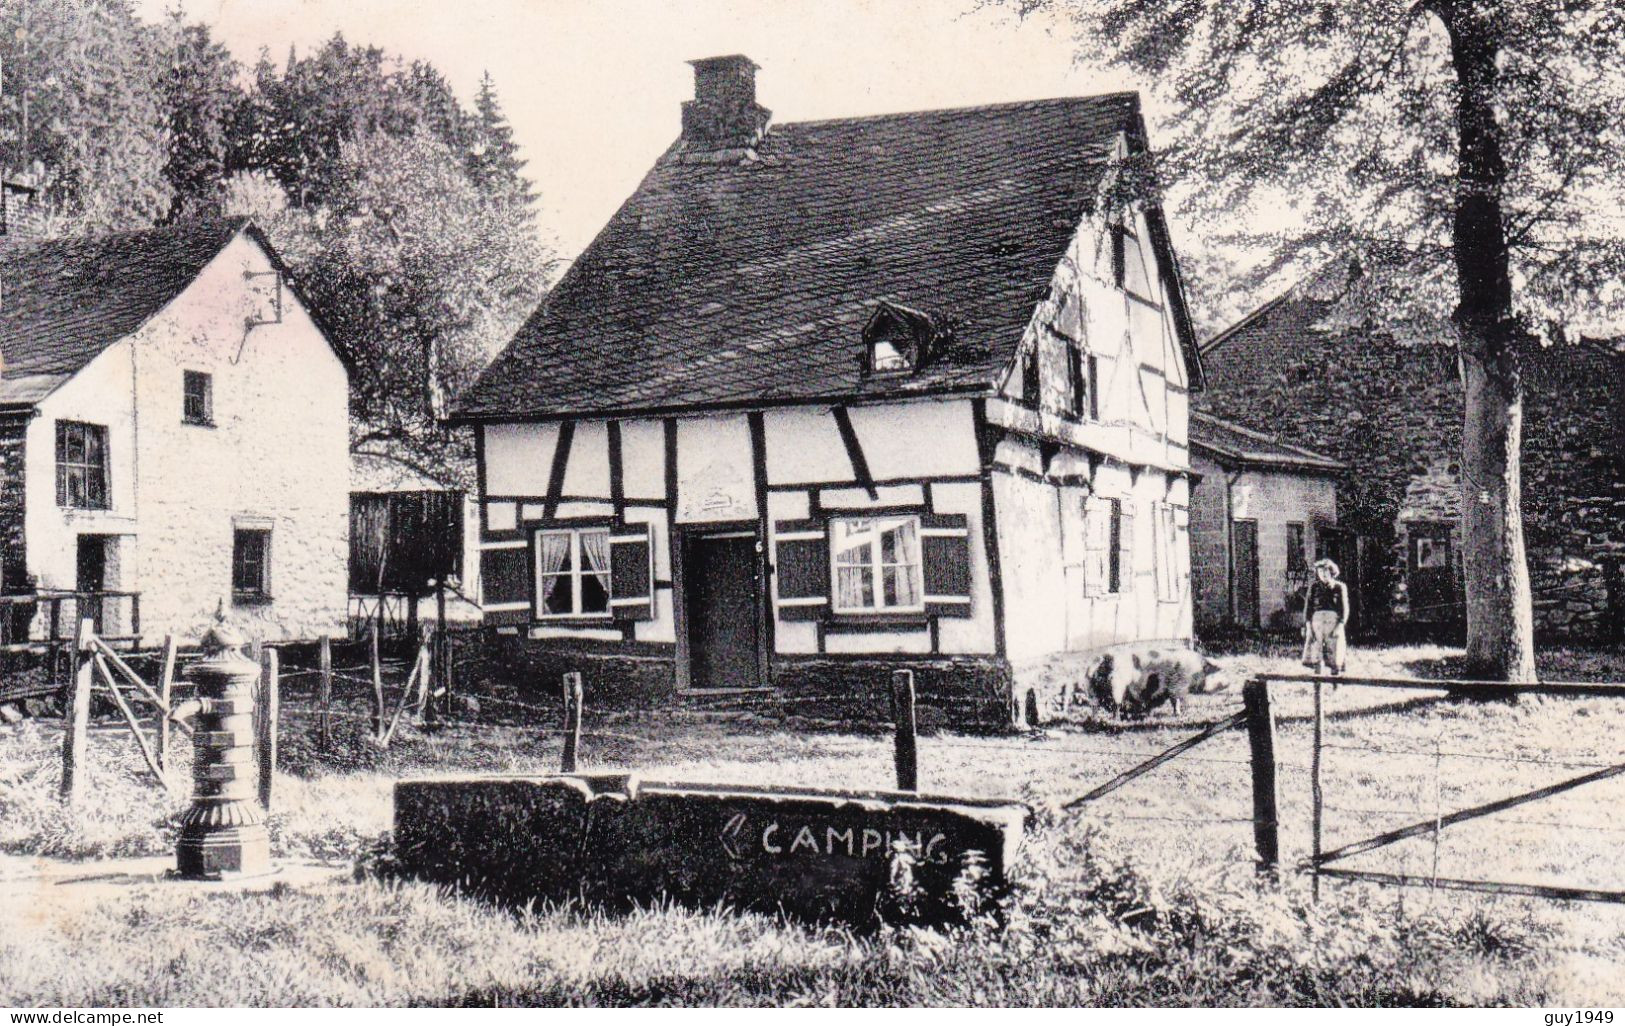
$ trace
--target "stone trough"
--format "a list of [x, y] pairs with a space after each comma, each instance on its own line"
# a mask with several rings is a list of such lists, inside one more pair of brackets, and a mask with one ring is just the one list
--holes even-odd
[[[401, 781], [395, 787], [395, 847], [400, 870], [408, 876], [451, 884], [509, 902], [578, 898], [618, 908], [665, 898], [698, 908], [716, 905], [864, 925], [911, 893], [913, 916], [930, 921], [954, 920], [963, 914], [963, 883], [975, 878], [977, 900], [985, 903], [1000, 894], [1028, 817], [1027, 807], [1016, 802], [925, 796], [905, 792], [756, 787], [647, 781], [623, 773], [523, 777], [472, 777]], [[893, 854], [899, 840], [913, 857], [900, 860]]]

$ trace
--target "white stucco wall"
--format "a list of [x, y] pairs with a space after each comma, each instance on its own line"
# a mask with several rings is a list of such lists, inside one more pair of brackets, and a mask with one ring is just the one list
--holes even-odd
[[[273, 271], [271, 261], [251, 238], [239, 234], [182, 294], [131, 337], [111, 347], [41, 403], [28, 438], [28, 547], [30, 567], [43, 587], [73, 587], [76, 533], [119, 533], [117, 570], [108, 587], [141, 592], [141, 628], [147, 637], [170, 633], [192, 640], [206, 627], [223, 598], [234, 623], [256, 638], [310, 637], [342, 631], [345, 623], [349, 484], [347, 375], [343, 366], [291, 291], [283, 289], [281, 322], [244, 329], [248, 313], [261, 308], [264, 279], [249, 280], [245, 273]], [[105, 512], [62, 511], [55, 502], [55, 422], [61, 418], [108, 425], [112, 509]], [[271, 529], [270, 602], [253, 605], [231, 605], [232, 536], [236, 524]], [[214, 427], [186, 424], [182, 418], [184, 370], [212, 374]]]
[[[939, 619], [939, 650], [944, 653], [991, 654], [997, 645], [981, 519], [981, 485], [976, 479], [978, 461], [970, 402], [929, 400], [855, 407], [849, 413], [873, 477], [935, 479], [931, 485], [933, 511], [967, 515], [974, 587], [970, 617]], [[822, 406], [767, 410], [763, 415], [770, 536], [773, 522], [806, 518], [812, 489], [825, 509], [861, 510], [877, 506], [924, 505], [926, 492], [920, 484], [883, 484], [874, 498], [853, 484], [854, 472], [832, 413]], [[677, 494], [670, 499], [678, 525], [757, 519], [750, 422], [744, 413], [677, 417]], [[501, 525], [510, 514], [521, 524], [540, 521], [559, 427], [548, 425], [487, 425], [484, 446], [487, 490]], [[672, 581], [670, 534], [667, 524], [665, 425], [660, 419], [631, 419], [620, 422], [626, 520], [651, 524], [657, 582]], [[567, 459], [559, 517], [610, 516], [608, 433], [603, 422], [578, 422]], [[831, 653], [928, 652], [929, 633], [923, 626], [894, 632], [827, 635], [824, 650]], [[637, 641], [672, 643], [676, 640], [672, 589], [657, 588], [655, 619], [634, 624]], [[777, 621], [774, 651], [786, 655], [818, 653], [817, 627], [811, 622]], [[569, 636], [607, 640], [620, 636], [616, 626], [599, 628], [531, 627], [533, 637]]]
[[1204, 477], [1192, 495], [1194, 578], [1200, 625], [1205, 628], [1228, 622], [1233, 615], [1230, 574], [1230, 522], [1249, 519], [1257, 524], [1258, 546], [1259, 618], [1261, 627], [1300, 625], [1301, 612], [1294, 594], [1297, 586], [1288, 578], [1288, 524], [1304, 525], [1304, 563], [1313, 562], [1318, 530], [1336, 526], [1336, 481], [1329, 477], [1263, 469], [1231, 471], [1201, 453], [1196, 456], [1197, 469]]

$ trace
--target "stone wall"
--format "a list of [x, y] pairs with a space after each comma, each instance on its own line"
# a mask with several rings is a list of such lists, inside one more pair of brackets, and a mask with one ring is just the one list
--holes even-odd
[[[583, 700], [586, 710], [668, 708], [677, 703], [673, 648], [669, 646], [559, 638], [533, 639], [514, 633], [487, 631], [469, 648], [470, 658], [458, 669], [465, 682], [459, 689], [476, 695], [488, 694], [550, 709], [561, 701], [563, 675], [572, 671], [583, 674]], [[521, 707], [507, 708], [498, 701], [491, 711], [498, 716], [508, 716]]]
[[[1393, 625], [1410, 620], [1405, 587], [1405, 523], [1425, 518], [1454, 518], [1463, 407], [1454, 351], [1446, 346], [1404, 344], [1384, 334], [1321, 329], [1326, 303], [1298, 297], [1269, 308], [1204, 354], [1209, 389], [1199, 397], [1201, 408], [1342, 460], [1354, 469], [1339, 485], [1338, 523], [1374, 541], [1371, 551], [1388, 555], [1367, 568], [1364, 608]], [[1586, 641], [1616, 640], [1625, 632], [1619, 616], [1616, 567], [1625, 556], [1625, 359], [1596, 344], [1549, 349], [1528, 363], [1523, 460], [1524, 522], [1536, 609], [1536, 630], [1546, 637]]]
[[[918, 723], [925, 728], [944, 726], [979, 729], [1003, 729], [1015, 721], [1010, 663], [995, 656], [918, 656], [874, 655], [778, 656], [773, 663], [771, 688], [707, 700], [707, 707], [723, 707], [731, 696], [739, 706], [764, 714], [877, 725], [891, 724], [890, 683], [893, 671], [907, 668], [915, 673]], [[668, 709], [683, 703], [675, 681], [674, 654], [669, 646], [533, 637], [488, 630], [459, 665], [459, 692], [496, 697], [491, 714], [524, 719], [535, 707], [551, 711], [560, 700], [563, 674], [581, 672], [586, 710]], [[523, 704], [509, 707], [504, 700]]]

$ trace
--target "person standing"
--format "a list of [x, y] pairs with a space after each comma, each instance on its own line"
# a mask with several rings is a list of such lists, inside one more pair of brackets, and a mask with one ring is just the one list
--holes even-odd
[[1303, 664], [1319, 673], [1341, 674], [1345, 666], [1347, 644], [1346, 633], [1349, 605], [1347, 585], [1339, 579], [1340, 569], [1334, 561], [1323, 558], [1314, 563], [1315, 581], [1310, 585], [1305, 599]]

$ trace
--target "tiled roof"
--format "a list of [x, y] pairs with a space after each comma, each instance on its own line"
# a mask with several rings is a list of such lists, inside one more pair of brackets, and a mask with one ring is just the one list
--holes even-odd
[[248, 223], [244, 217], [193, 222], [133, 232], [37, 241], [13, 240], [0, 244], [0, 356], [3, 360], [0, 404], [34, 403], [112, 344], [134, 332], [189, 285], [201, 271]]
[[[456, 408], [458, 419], [581, 415], [987, 389], [1014, 351], [1078, 224], [1091, 206], [1117, 134], [1143, 135], [1136, 95], [1122, 94], [773, 126], [750, 161], [702, 162], [674, 144]], [[941, 353], [912, 375], [866, 378], [861, 369], [863, 327], [883, 299], [921, 312], [954, 331]]]
[[1294, 470], [1324, 474], [1338, 474], [1348, 469], [1345, 464], [1307, 449], [1283, 442], [1267, 434], [1194, 410], [1190, 415], [1190, 438], [1192, 449], [1206, 454], [1222, 465], [1235, 467]]

